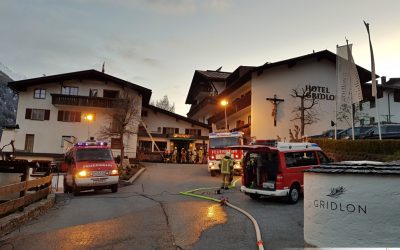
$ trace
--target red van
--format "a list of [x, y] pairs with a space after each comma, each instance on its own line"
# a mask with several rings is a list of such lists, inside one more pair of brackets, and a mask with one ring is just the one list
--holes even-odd
[[290, 203], [295, 204], [299, 199], [300, 195], [303, 191], [304, 186], [304, 175], [303, 171], [310, 168], [321, 164], [330, 162], [330, 160], [315, 143], [282, 143], [278, 142], [275, 146], [259, 145], [242, 146], [241, 148], [246, 151], [244, 161], [241, 191], [248, 195], [253, 199], [257, 199], [263, 196], [271, 196], [286, 197]]
[[72, 192], [76, 194], [83, 190], [94, 189], [96, 190], [110, 188], [113, 193], [118, 191], [119, 174], [118, 169], [113, 157], [110, 147], [108, 147], [106, 142], [91, 141], [81, 142], [74, 145], [66, 154], [61, 168], [66, 171], [66, 175], [64, 177], [64, 192], [67, 193]]

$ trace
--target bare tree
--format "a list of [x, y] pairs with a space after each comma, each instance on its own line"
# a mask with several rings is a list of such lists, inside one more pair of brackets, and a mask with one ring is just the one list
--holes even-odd
[[300, 106], [295, 107], [293, 111], [291, 112], [295, 113], [295, 117], [290, 121], [294, 121], [299, 120], [300, 122], [300, 135], [304, 137], [304, 133], [306, 125], [310, 125], [318, 121], [320, 119], [316, 116], [318, 116], [318, 112], [315, 110], [315, 106], [318, 104], [318, 100], [314, 97], [311, 94], [311, 90], [306, 90], [305, 88], [301, 88], [301, 90], [296, 89], [292, 89], [291, 97], [295, 98], [299, 98], [300, 100]]
[[170, 104], [169, 100], [167, 95], [163, 95], [165, 96], [161, 99], [160, 100], [156, 100], [156, 102], [152, 101], [151, 100], [150, 104], [157, 107], [171, 112], [175, 112], [175, 104]]
[[[337, 116], [337, 120], [341, 122], [345, 122], [348, 126], [349, 127], [351, 127], [351, 111], [352, 105], [347, 104], [343, 104], [338, 107]], [[361, 103], [353, 105], [354, 110], [353, 115], [354, 123], [359, 123], [363, 120], [371, 118], [367, 114], [362, 112], [360, 108], [362, 104]]]
[[139, 101], [137, 97], [132, 95], [125, 92], [120, 100], [116, 101], [113, 110], [108, 113], [108, 117], [109, 123], [101, 127], [98, 134], [101, 138], [119, 138], [120, 144], [120, 152], [121, 162], [123, 162], [124, 157], [125, 153], [124, 136], [134, 135], [138, 133], [138, 125], [140, 122], [141, 113], [140, 115], [140, 105]]

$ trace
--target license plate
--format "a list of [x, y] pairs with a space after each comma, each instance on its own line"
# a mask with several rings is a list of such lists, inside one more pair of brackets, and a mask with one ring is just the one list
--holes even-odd
[[107, 178], [95, 178], [97, 179], [92, 179], [93, 181], [94, 182], [98, 183], [101, 182], [99, 183], [106, 182]]
[[94, 176], [105, 176], [105, 174], [106, 176], [105, 171], [93, 171], [92, 174]]

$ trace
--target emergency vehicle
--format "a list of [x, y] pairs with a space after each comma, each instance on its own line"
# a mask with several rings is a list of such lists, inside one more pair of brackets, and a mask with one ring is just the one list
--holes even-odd
[[287, 198], [288, 202], [293, 204], [297, 202], [304, 189], [304, 175], [303, 171], [312, 167], [330, 162], [330, 159], [325, 155], [317, 144], [313, 143], [285, 143], [277, 142], [274, 146], [268, 145], [252, 145], [237, 147], [231, 147], [237, 149], [241, 149], [245, 151], [241, 191], [248, 195], [254, 199], [258, 199], [262, 196], [275, 196]]
[[110, 148], [106, 142], [94, 141], [87, 141], [83, 142], [79, 142], [66, 152], [61, 168], [66, 172], [64, 179], [64, 192], [67, 193], [72, 192], [76, 194], [83, 190], [93, 189], [97, 190], [110, 188], [113, 193], [118, 192], [119, 173]]
[[220, 161], [226, 154], [226, 152], [230, 152], [232, 157], [234, 161], [234, 174], [241, 174], [242, 170], [242, 166], [243, 152], [241, 149], [233, 149], [228, 147], [233, 146], [238, 146], [243, 145], [243, 132], [217, 132], [215, 133], [209, 133], [208, 160], [208, 171], [211, 176], [215, 176], [217, 172], [220, 172]]

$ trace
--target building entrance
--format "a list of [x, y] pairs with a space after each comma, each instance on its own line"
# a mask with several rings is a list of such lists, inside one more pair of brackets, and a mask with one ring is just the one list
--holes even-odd
[[[171, 140], [171, 144], [172, 152], [175, 147], [176, 147], [178, 152], [177, 163], [186, 163], [190, 162], [190, 154], [192, 149], [191, 148], [192, 144], [192, 140], [184, 140], [180, 139], [182, 140]], [[185, 157], [182, 156], [183, 150], [181, 149], [184, 149], [185, 155], [184, 155]]]

